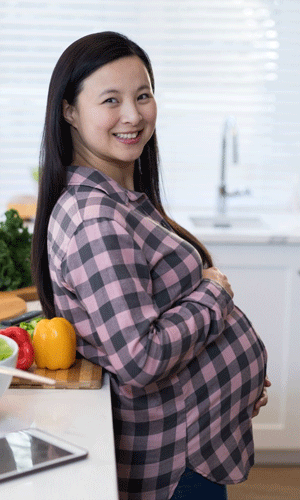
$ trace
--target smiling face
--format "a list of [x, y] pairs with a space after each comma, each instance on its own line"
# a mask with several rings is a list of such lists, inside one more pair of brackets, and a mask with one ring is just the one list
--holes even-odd
[[133, 189], [133, 176], [134, 162], [141, 154], [145, 145], [151, 137], [154, 131], [156, 120], [156, 105], [149, 75], [145, 66], [138, 56], [129, 56], [114, 61], [103, 66], [94, 72], [84, 80], [82, 89], [79, 94], [74, 105], [69, 105], [65, 100], [63, 104], [64, 117], [71, 126], [71, 131], [73, 143], [73, 164], [97, 168], [122, 184]]

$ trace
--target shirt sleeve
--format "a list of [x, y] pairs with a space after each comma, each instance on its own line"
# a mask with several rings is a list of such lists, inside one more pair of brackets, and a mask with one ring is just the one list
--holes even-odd
[[70, 242], [67, 254], [62, 266], [62, 273], [66, 288], [73, 291], [82, 308], [86, 311], [94, 328], [94, 332], [79, 330], [79, 334], [105, 355], [108, 369], [118, 377], [121, 383], [139, 387], [143, 387], [185, 367], [209, 343], [214, 341], [224, 331], [224, 320], [233, 307], [232, 299], [222, 287], [209, 280], [204, 280], [190, 293], [183, 294], [167, 309], [161, 310], [153, 298], [152, 287], [153, 285], [148, 263], [142, 250], [122, 225], [113, 220], [100, 220], [82, 224], [77, 230]]

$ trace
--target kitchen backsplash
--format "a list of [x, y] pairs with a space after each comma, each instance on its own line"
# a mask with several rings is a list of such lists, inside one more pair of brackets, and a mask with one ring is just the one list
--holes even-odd
[[[238, 191], [242, 192], [249, 191], [249, 194], [227, 198], [226, 205], [229, 210], [241, 209], [248, 211], [252, 209], [256, 210], [279, 211], [300, 211], [300, 176], [292, 172], [272, 171], [250, 166], [233, 166], [228, 167], [226, 183], [228, 192]], [[218, 189], [220, 181], [217, 175], [209, 175], [208, 169], [196, 167], [187, 169], [182, 166], [173, 167], [170, 169], [166, 168], [163, 173], [163, 199], [167, 207], [185, 210], [194, 209], [215, 209], [217, 205]]]

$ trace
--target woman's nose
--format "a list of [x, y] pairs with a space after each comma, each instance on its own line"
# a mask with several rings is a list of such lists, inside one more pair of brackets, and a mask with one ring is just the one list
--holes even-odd
[[137, 125], [142, 120], [142, 116], [139, 111], [135, 103], [126, 103], [122, 108], [122, 114], [121, 119], [122, 123], [130, 123], [133, 125]]

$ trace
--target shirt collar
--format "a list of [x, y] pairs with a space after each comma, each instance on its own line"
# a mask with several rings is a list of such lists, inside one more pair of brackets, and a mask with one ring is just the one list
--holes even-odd
[[119, 202], [127, 204], [130, 201], [136, 201], [141, 198], [145, 198], [145, 194], [141, 192], [132, 191], [125, 188], [119, 184], [113, 179], [102, 172], [93, 168], [78, 166], [69, 166], [67, 169], [67, 181], [68, 185], [86, 185], [104, 192], [113, 199]]

